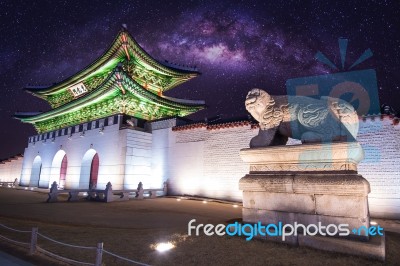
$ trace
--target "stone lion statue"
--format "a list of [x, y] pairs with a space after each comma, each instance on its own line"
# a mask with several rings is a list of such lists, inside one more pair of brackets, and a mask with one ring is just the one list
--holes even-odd
[[302, 96], [272, 96], [263, 90], [259, 89], [252, 89], [248, 94], [245, 101], [246, 110], [259, 122], [259, 133], [250, 141], [250, 147], [261, 147], [279, 145], [285, 145], [289, 137], [300, 140], [304, 143], [340, 141], [346, 141], [350, 142], [355, 141], [358, 130], [358, 116], [352, 105], [341, 99], [329, 97], [322, 97], [318, 99]]

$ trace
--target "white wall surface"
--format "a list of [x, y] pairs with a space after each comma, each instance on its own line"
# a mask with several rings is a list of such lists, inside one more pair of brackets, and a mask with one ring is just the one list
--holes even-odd
[[22, 167], [23, 159], [22, 155], [17, 157], [13, 158], [0, 164], [0, 181], [7, 182], [14, 182], [16, 178], [20, 180], [21, 173]]
[[[57, 136], [54, 141], [50, 139], [29, 144], [25, 151], [23, 161], [19, 159], [0, 164], [0, 178], [4, 181], [21, 177], [21, 185], [29, 185], [34, 158], [39, 155], [42, 161], [40, 184], [45, 187], [50, 186], [51, 167], [55, 154], [60, 150], [65, 151], [68, 157], [68, 166], [66, 180], [66, 188], [78, 188], [83, 156], [91, 147], [98, 153], [100, 161], [98, 187], [103, 188], [110, 180], [114, 189], [135, 188], [140, 180], [146, 188], [161, 188], [164, 181], [168, 181], [169, 193], [175, 195], [187, 194], [228, 200], [241, 201], [241, 192], [238, 188], [238, 181], [249, 171], [249, 166], [241, 161], [239, 154], [240, 149], [248, 147], [250, 139], [257, 134], [258, 129], [252, 129], [250, 125], [210, 130], [204, 127], [173, 132], [172, 128], [178, 122], [174, 119], [152, 122], [152, 134], [128, 129], [119, 130], [119, 125], [106, 126], [103, 134], [97, 129], [87, 130], [82, 138], [79, 132], [69, 136]], [[394, 119], [378, 117], [361, 120], [358, 140], [364, 149], [366, 156], [359, 166], [358, 171], [370, 182], [371, 190], [369, 201], [371, 215], [377, 217], [400, 218], [400, 125], [395, 125]]]
[[[238, 182], [249, 170], [249, 166], [240, 160], [239, 150], [248, 147], [250, 139], [257, 134], [258, 129], [252, 129], [247, 126], [209, 130], [205, 128], [191, 129], [171, 132], [175, 138], [175, 144], [169, 145], [172, 151], [169, 163], [171, 170], [169, 176], [170, 192], [174, 194], [188, 194], [221, 199], [241, 201], [241, 193], [238, 189]], [[369, 197], [370, 214], [377, 217], [400, 218], [400, 124], [395, 125], [394, 120], [386, 116], [382, 119], [378, 116], [374, 118], [368, 118], [364, 121], [360, 119], [360, 127], [358, 139], [365, 152], [365, 159], [359, 164], [358, 171], [370, 182], [371, 190]], [[290, 144], [296, 144], [292, 139]]]
[[358, 171], [365, 178], [369, 181], [371, 189], [369, 196], [369, 202], [370, 212], [373, 216], [380, 217], [395, 218], [400, 219], [400, 124], [394, 125], [393, 120], [388, 117], [382, 119], [378, 116], [373, 119], [368, 117], [365, 121], [360, 120], [360, 130], [357, 139], [363, 147], [365, 154], [365, 159], [359, 164]]
[[[55, 178], [52, 175], [52, 164], [57, 151], [62, 150], [66, 153], [68, 162], [65, 185], [65, 188], [87, 188], [89, 181], [80, 180], [83, 159], [86, 152], [92, 149], [96, 151], [99, 157], [99, 167], [97, 188], [105, 188], [108, 181], [112, 182], [115, 189], [122, 188], [124, 178], [126, 150], [126, 132], [123, 130], [119, 130], [119, 124], [112, 125], [112, 116], [109, 120], [109, 126], [104, 127], [104, 129], [101, 133], [99, 128], [95, 129], [93, 126], [91, 130], [86, 130], [83, 136], [76, 128], [76, 132], [70, 135], [70, 128], [67, 135], [56, 136], [54, 139], [41, 140], [29, 143], [25, 150], [21, 176], [21, 185], [29, 186], [34, 158], [39, 155], [42, 161], [42, 166], [39, 184], [42, 188], [51, 186], [51, 181]], [[84, 129], [87, 127], [85, 123]]]

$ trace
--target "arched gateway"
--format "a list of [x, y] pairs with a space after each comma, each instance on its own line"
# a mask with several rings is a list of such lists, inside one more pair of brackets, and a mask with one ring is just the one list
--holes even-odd
[[88, 188], [90, 187], [95, 188], [97, 185], [99, 166], [99, 157], [97, 153], [94, 149], [89, 149], [85, 154], [83, 157], [81, 167], [79, 183], [79, 188]]
[[66, 152], [63, 150], [59, 150], [55, 155], [53, 160], [52, 162], [51, 171], [51, 175], [48, 186], [49, 188], [54, 181], [60, 186], [58, 187], [62, 189], [65, 187], [68, 163]]
[[42, 160], [40, 156], [38, 155], [37, 155], [34, 160], [32, 166], [31, 173], [30, 177], [29, 186], [34, 187], [38, 187], [41, 173], [42, 165]]

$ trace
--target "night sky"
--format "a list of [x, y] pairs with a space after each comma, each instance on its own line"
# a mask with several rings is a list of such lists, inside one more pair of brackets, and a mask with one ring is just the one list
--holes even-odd
[[166, 93], [174, 97], [205, 100], [209, 108], [189, 117], [193, 119], [202, 119], [220, 114], [225, 118], [247, 115], [243, 102], [247, 92], [254, 87], [262, 88], [273, 94], [286, 94], [285, 81], [291, 78], [316, 75], [336, 72], [314, 59], [316, 52], [321, 51], [336, 64], [340, 65], [338, 38], [343, 37], [349, 39], [346, 67], [351, 65], [369, 47], [375, 55], [352, 70], [373, 68], [377, 72], [380, 102], [388, 104], [400, 112], [400, 1], [216, 1], [9, 1], [0, 0], [0, 80], [2, 95], [0, 99], [0, 158], [6, 158], [23, 152], [27, 144], [27, 137], [36, 133], [33, 127], [11, 118], [16, 111], [44, 111], [49, 109], [47, 103], [23, 91], [23, 87], [28, 84], [49, 84], [61, 81], [85, 67], [103, 53], [121, 28], [121, 24], [126, 24], [129, 32], [150, 55], [159, 60], [167, 60], [178, 64], [196, 66], [202, 75]]

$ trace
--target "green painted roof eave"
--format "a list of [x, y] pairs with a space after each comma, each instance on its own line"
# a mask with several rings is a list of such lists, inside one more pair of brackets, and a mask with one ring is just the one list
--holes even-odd
[[[92, 91], [87, 94], [68, 103], [46, 112], [35, 115], [29, 116], [14, 115], [14, 118], [18, 119], [26, 123], [35, 123], [63, 115], [76, 109], [77, 110], [85, 107], [97, 102], [117, 96], [113, 93], [118, 93], [119, 89], [116, 83], [115, 71], [113, 71], [102, 84]], [[206, 108], [204, 101], [196, 101], [182, 100], [169, 97], [161, 97], [145, 89], [132, 79], [123, 71], [118, 72], [123, 76], [123, 80], [127, 83], [132, 83], [132, 86], [137, 87], [138, 91], [137, 97], [142, 97], [155, 104], [169, 108], [178, 109], [196, 109], [190, 113]]]

